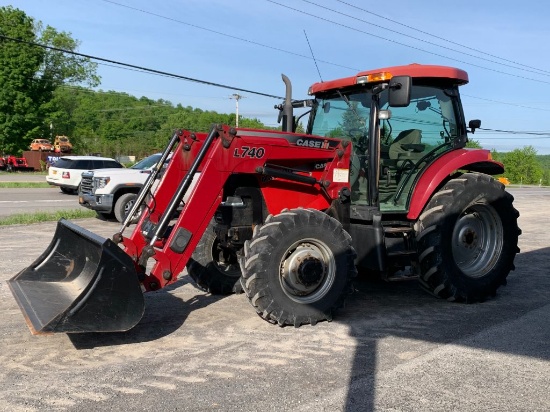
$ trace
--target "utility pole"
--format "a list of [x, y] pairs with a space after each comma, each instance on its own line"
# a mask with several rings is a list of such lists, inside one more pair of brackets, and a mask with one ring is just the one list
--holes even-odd
[[243, 96], [237, 93], [234, 93], [228, 98], [233, 99], [236, 101], [236, 127], [240, 126], [239, 125], [239, 100], [243, 98], [245, 98], [245, 96]]

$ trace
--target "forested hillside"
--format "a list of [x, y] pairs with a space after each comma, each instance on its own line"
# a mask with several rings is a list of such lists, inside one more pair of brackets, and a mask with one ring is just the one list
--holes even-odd
[[[176, 105], [164, 100], [152, 100], [145, 97], [137, 98], [124, 93], [96, 91], [77, 87], [61, 87], [56, 92], [52, 104], [53, 108], [52, 119], [54, 133], [70, 136], [75, 145], [77, 154], [98, 153], [110, 156], [129, 154], [140, 157], [163, 148], [175, 129], [180, 128], [201, 132], [207, 132], [213, 123], [235, 124], [235, 113], [227, 114], [203, 110], [189, 106]], [[239, 118], [239, 127], [266, 128], [258, 119]]]

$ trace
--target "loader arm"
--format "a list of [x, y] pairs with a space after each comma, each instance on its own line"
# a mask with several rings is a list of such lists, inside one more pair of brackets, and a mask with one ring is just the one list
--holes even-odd
[[[156, 290], [175, 282], [185, 267], [216, 211], [224, 199], [224, 187], [231, 175], [256, 175], [269, 212], [278, 214], [282, 209], [302, 206], [325, 210], [338, 195], [341, 188], [348, 185], [348, 164], [351, 147], [348, 143], [335, 139], [314, 138], [287, 133], [239, 129], [223, 126], [214, 130], [208, 135], [184, 131], [160, 183], [148, 205], [149, 212], [143, 215], [130, 236], [121, 238], [125, 251], [133, 260], [141, 283], [146, 291]], [[168, 227], [159, 229], [174, 203], [179, 203], [181, 211], [170, 222]], [[293, 165], [302, 163], [320, 164], [322, 168], [308, 172], [293, 169]], [[195, 183], [182, 193], [182, 183], [191, 180]], [[154, 260], [151, 271], [147, 270], [148, 259]]]
[[351, 144], [339, 140], [284, 132], [235, 129], [228, 126], [217, 126], [208, 134], [195, 134], [188, 131], [176, 132], [166, 151], [174, 151], [156, 189], [147, 184], [137, 198], [148, 199], [145, 211], [129, 236], [123, 236], [125, 225], [111, 239], [105, 239], [65, 220], [59, 221], [53, 240], [47, 249], [33, 264], [10, 279], [9, 285], [33, 334], [125, 331], [135, 326], [142, 317], [145, 307], [142, 291], [156, 290], [175, 282], [187, 263], [218, 208], [233, 193], [230, 188], [243, 176], [244, 188], [253, 180], [261, 191], [262, 203], [270, 213], [278, 213], [284, 208], [306, 207], [326, 210], [340, 194], [349, 192], [349, 164]]

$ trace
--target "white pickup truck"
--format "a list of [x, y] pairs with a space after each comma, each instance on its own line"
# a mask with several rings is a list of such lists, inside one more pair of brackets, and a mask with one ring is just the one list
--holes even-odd
[[82, 174], [82, 178], [79, 190], [79, 202], [81, 206], [91, 209], [96, 211], [98, 215], [109, 218], [114, 216], [119, 222], [123, 222], [126, 216], [131, 209], [137, 197], [138, 192], [144, 184], [152, 169], [161, 158], [161, 153], [149, 156], [129, 168], [113, 169], [102, 169], [84, 172]]

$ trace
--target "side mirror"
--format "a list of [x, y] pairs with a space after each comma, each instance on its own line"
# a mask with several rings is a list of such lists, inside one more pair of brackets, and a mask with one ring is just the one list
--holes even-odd
[[473, 120], [470, 120], [468, 125], [471, 130], [471, 133], [474, 134], [476, 129], [480, 128], [481, 124], [481, 120], [477, 119]]
[[411, 92], [411, 76], [395, 76], [390, 80], [389, 85], [389, 103], [388, 101], [390, 107], [405, 107], [410, 104]]

